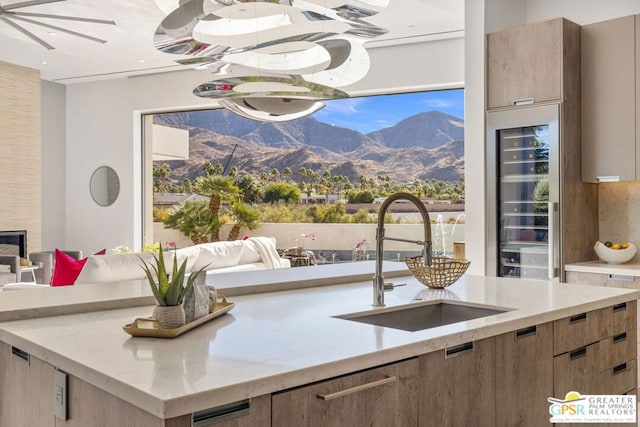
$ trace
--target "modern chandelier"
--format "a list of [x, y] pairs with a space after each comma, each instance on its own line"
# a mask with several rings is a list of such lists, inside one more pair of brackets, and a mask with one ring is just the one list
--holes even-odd
[[388, 6], [388, 0], [196, 0], [177, 1], [177, 7], [162, 20], [154, 35], [154, 45], [161, 52], [191, 56], [176, 62], [212, 72], [213, 79], [196, 87], [193, 92], [196, 96], [217, 99], [221, 106], [244, 117], [267, 122], [282, 122], [306, 116], [324, 107], [322, 100], [349, 97], [347, 93], [338, 88], [356, 83], [367, 74], [371, 62], [363, 43], [388, 31], [365, 20]]
[[85, 22], [98, 24], [115, 25], [115, 21], [80, 17], [64, 15], [56, 15], [43, 13], [27, 12], [19, 11], [23, 8], [45, 4], [58, 2], [67, 0], [32, 0], [6, 5], [0, 5], [0, 21], [8, 25], [49, 50], [55, 49], [54, 47], [21, 25], [21, 23], [26, 23], [65, 33], [100, 43], [106, 43], [106, 40], [95, 37], [37, 20], [32, 18], [39, 18]]

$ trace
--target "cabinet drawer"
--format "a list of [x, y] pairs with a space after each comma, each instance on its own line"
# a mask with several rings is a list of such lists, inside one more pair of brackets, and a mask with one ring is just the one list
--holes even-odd
[[583, 394], [598, 394], [599, 380], [599, 362], [598, 360], [600, 343], [594, 343], [554, 357], [554, 396], [565, 396], [568, 391], [577, 391]]
[[635, 338], [637, 333], [636, 329], [620, 333], [605, 339], [600, 342], [600, 353], [599, 357], [600, 361], [599, 369], [600, 373], [605, 371], [637, 357], [637, 342]]
[[581, 313], [565, 318], [554, 321], [554, 355], [556, 355], [572, 351], [580, 347], [594, 343], [606, 337], [607, 335], [607, 329], [603, 321], [603, 316], [604, 312], [601, 310], [596, 310], [588, 312]]
[[415, 426], [417, 422], [417, 384], [418, 362], [416, 358], [400, 362], [282, 392], [272, 394], [272, 427], [356, 426], [365, 425], [369, 426], [392, 427]]
[[632, 359], [600, 373], [599, 378], [599, 383], [598, 394], [615, 395], [623, 394], [637, 387], [637, 372], [636, 368], [637, 364], [637, 359]]
[[605, 308], [600, 310], [606, 330], [606, 336], [609, 337], [623, 332], [637, 329], [637, 314], [636, 301], [629, 301]]

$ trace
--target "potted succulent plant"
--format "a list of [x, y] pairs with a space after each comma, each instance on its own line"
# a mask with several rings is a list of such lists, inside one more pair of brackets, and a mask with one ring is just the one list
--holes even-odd
[[185, 312], [182, 304], [186, 293], [192, 286], [198, 276], [204, 269], [191, 273], [185, 284], [186, 268], [187, 259], [184, 261], [178, 269], [177, 258], [174, 254], [173, 261], [172, 274], [168, 274], [166, 270], [163, 252], [160, 249], [158, 255], [153, 254], [155, 264], [146, 262], [141, 258], [143, 268], [145, 272], [152, 291], [157, 303], [152, 316], [157, 319], [162, 327], [169, 329], [177, 328], [185, 325]]

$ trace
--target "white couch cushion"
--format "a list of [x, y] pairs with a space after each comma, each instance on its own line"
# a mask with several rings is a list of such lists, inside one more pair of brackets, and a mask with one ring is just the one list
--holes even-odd
[[[244, 243], [242, 253], [238, 264], [247, 264], [259, 262], [262, 260], [261, 256], [253, 242], [250, 240], [244, 240], [243, 243]], [[275, 238], [274, 240], [274, 248], [275, 246]]]
[[234, 266], [239, 264], [244, 245], [242, 241], [223, 241], [200, 244], [199, 247], [199, 252], [197, 260], [193, 266], [192, 271], [196, 271], [204, 267], [208, 270], [226, 267]]
[[[153, 253], [128, 253], [126, 254], [100, 255], [93, 255], [89, 256], [87, 261], [79, 275], [75, 283], [77, 284], [98, 283], [121, 281], [138, 280], [146, 278], [141, 259], [147, 263], [151, 263], [155, 264]], [[173, 263], [173, 253], [169, 251], [163, 253], [166, 268], [170, 273]]]

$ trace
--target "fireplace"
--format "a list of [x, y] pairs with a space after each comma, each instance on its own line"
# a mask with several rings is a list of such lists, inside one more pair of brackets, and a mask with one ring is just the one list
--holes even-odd
[[27, 230], [19, 230], [17, 231], [0, 231], [0, 255], [16, 255], [26, 259], [27, 253]]

